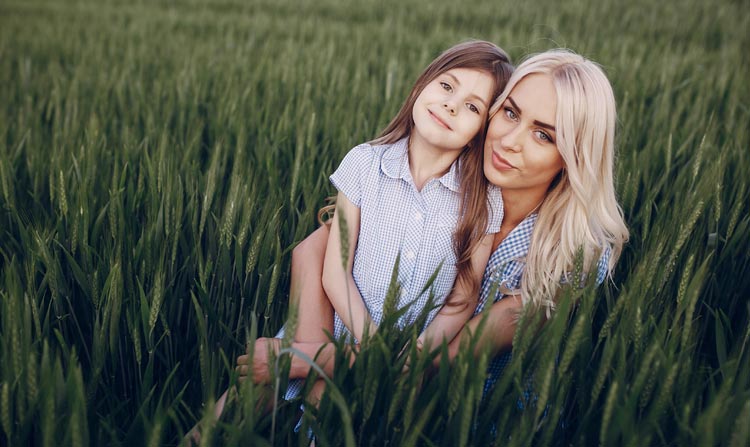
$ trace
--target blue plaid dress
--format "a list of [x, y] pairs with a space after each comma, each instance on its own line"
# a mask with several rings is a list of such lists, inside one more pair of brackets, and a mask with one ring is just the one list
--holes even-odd
[[[352, 275], [362, 298], [373, 321], [378, 325], [382, 319], [384, 303], [396, 260], [400, 256], [398, 275], [400, 287], [399, 308], [409, 306], [407, 312], [398, 320], [401, 327], [413, 322], [427, 305], [430, 293], [422, 293], [432, 274], [438, 271], [430, 290], [435, 296], [437, 306], [441, 306], [451, 291], [457, 275], [455, 254], [453, 248], [453, 234], [458, 221], [460, 203], [458, 161], [454, 162], [447, 173], [441, 177], [429, 180], [418, 190], [411, 175], [408, 153], [408, 140], [404, 138], [392, 144], [384, 145], [361, 144], [350, 151], [330, 178], [333, 185], [360, 209], [360, 227], [353, 262]], [[498, 188], [492, 187], [488, 190], [491, 207], [487, 233], [498, 233], [503, 217], [502, 197]], [[334, 336], [350, 335], [337, 314], [334, 323]], [[431, 310], [426, 325], [430, 323], [440, 309]]]
[[[499, 245], [490, 257], [483, 276], [478, 305], [474, 315], [479, 314], [490, 300], [490, 294], [494, 292], [491, 303], [497, 302], [507, 296], [520, 294], [521, 279], [525, 268], [525, 258], [528, 252], [532, 233], [539, 214], [533, 213], [524, 219]], [[512, 352], [508, 351], [493, 358], [490, 362], [487, 373], [487, 380], [485, 384], [485, 394], [492, 387], [512, 358]], [[603, 252], [597, 264], [597, 284], [601, 284], [606, 277], [608, 264], [611, 253], [611, 248], [607, 247]]]
[[[410, 306], [398, 322], [401, 327], [414, 322], [424, 309], [432, 291], [437, 306], [441, 306], [452, 289], [457, 273], [452, 238], [457, 222], [460, 204], [458, 160], [442, 177], [430, 180], [418, 191], [411, 175], [408, 154], [408, 139], [404, 138], [392, 144], [381, 145], [361, 144], [350, 151], [330, 178], [332, 184], [360, 209], [360, 228], [353, 261], [353, 277], [362, 298], [373, 321], [378, 325], [382, 320], [384, 303], [396, 259], [400, 255], [398, 279], [401, 289], [398, 307]], [[503, 217], [502, 197], [499, 188], [492, 186], [488, 189], [490, 217], [487, 234], [498, 233]], [[302, 380], [291, 380], [285, 397], [287, 401], [297, 396], [302, 386]], [[351, 336], [337, 314], [334, 319], [334, 337]], [[439, 271], [428, 292], [422, 293], [429, 279], [435, 271]], [[431, 310], [426, 325], [430, 323], [440, 309]], [[283, 337], [283, 329], [277, 336]]]

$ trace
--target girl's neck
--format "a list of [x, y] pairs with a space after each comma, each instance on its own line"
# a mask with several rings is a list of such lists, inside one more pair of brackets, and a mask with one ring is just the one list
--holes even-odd
[[455, 150], [449, 150], [431, 145], [412, 132], [409, 139], [408, 151], [410, 171], [417, 190], [421, 191], [422, 187], [432, 178], [438, 178], [447, 173], [452, 165], [461, 153], [461, 149]]

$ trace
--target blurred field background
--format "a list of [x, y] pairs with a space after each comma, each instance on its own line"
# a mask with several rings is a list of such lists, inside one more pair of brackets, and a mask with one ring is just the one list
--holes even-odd
[[[563, 45], [601, 63], [614, 85], [619, 109], [617, 189], [632, 236], [610, 286], [583, 292], [574, 312], [567, 303], [540, 333], [518, 333], [513, 364], [488, 400], [480, 401], [485, 360], [464, 355], [418, 387], [426, 356], [403, 377], [399, 354], [411, 333], [383, 330], [348, 371], [337, 375], [312, 424], [321, 445], [595, 445], [748, 445], [750, 413], [750, 189], [750, 90], [748, 86], [750, 10], [746, 1], [475, 1], [219, 1], [0, 1], [0, 446], [177, 445], [188, 428], [203, 418], [204, 445], [298, 445], [306, 435], [293, 432], [299, 401], [280, 405], [274, 416], [254, 411], [252, 402], [262, 389], [243, 385], [241, 401], [219, 422], [211, 421], [212, 402], [234, 379], [231, 366], [249, 338], [275, 333], [287, 316], [290, 249], [316, 226], [314, 214], [331, 190], [326, 178], [350, 147], [374, 137], [399, 108], [417, 74], [444, 48], [471, 37], [491, 40], [506, 49], [516, 62], [525, 54]], [[529, 401], [522, 398], [530, 380], [536, 392]]]

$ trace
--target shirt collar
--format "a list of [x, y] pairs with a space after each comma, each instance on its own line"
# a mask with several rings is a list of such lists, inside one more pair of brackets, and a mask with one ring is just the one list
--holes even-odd
[[[408, 156], [408, 136], [392, 144], [389, 148], [384, 151], [381, 161], [381, 170], [388, 176], [395, 179], [402, 179], [413, 184], [413, 180], [410, 170]], [[459, 186], [458, 171], [459, 161], [455, 160], [452, 164], [448, 172], [439, 178], [441, 184], [453, 192], [459, 192]]]
[[501, 264], [516, 260], [523, 260], [528, 253], [532, 232], [538, 216], [537, 211], [528, 216], [519, 224], [511, 232], [500, 244], [490, 258], [490, 263], [495, 264]]
[[439, 179], [440, 183], [450, 190], [454, 192], [459, 192], [459, 188], [460, 188], [458, 176], [459, 166], [460, 162], [457, 158], [452, 164], [448, 172]]
[[388, 176], [395, 179], [403, 179], [409, 181], [413, 180], [412, 179], [409, 168], [408, 157], [408, 138], [404, 138], [392, 144], [385, 150], [381, 159], [381, 170]]

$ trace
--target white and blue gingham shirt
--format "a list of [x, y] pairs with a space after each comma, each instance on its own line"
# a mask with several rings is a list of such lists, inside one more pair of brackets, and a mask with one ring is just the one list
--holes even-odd
[[[490, 294], [494, 292], [491, 303], [499, 301], [506, 296], [520, 293], [521, 280], [525, 267], [525, 258], [528, 252], [532, 234], [538, 215], [534, 213], [524, 219], [499, 245], [491, 255], [487, 264], [481, 285], [478, 305], [474, 315], [479, 314], [490, 300]], [[488, 367], [488, 377], [485, 389], [485, 393], [490, 388], [510, 361], [513, 353], [509, 351], [492, 358]], [[601, 284], [606, 277], [609, 259], [611, 255], [611, 247], [606, 247], [597, 263], [597, 284]]]
[[[354, 280], [371, 317], [379, 325], [383, 316], [383, 307], [396, 259], [400, 253], [398, 279], [401, 289], [398, 308], [409, 305], [408, 310], [398, 321], [401, 327], [414, 322], [426, 306], [432, 290], [437, 308], [431, 311], [426, 324], [432, 321], [450, 292], [456, 279], [456, 258], [451, 240], [457, 223], [460, 204], [458, 169], [458, 161], [454, 162], [447, 173], [439, 178], [430, 180], [418, 191], [411, 175], [408, 153], [408, 139], [404, 138], [392, 144], [376, 145], [365, 143], [355, 147], [346, 155], [330, 179], [334, 186], [360, 209], [360, 225], [352, 272]], [[498, 233], [503, 215], [502, 197], [499, 188], [490, 185], [488, 189], [489, 213], [488, 234]], [[289, 400], [297, 396], [302, 386], [302, 380], [291, 380], [285, 398]], [[334, 320], [334, 337], [350, 333], [336, 314]], [[439, 267], [439, 271], [430, 289], [426, 293], [421, 293], [430, 278]], [[283, 337], [283, 329], [276, 336]]]
[[[352, 272], [354, 280], [371, 317], [376, 324], [381, 322], [384, 302], [397, 256], [400, 254], [398, 281], [401, 287], [398, 308], [409, 305], [409, 309], [399, 320], [400, 326], [412, 323], [428, 303], [430, 291], [422, 292], [430, 277], [439, 269], [431, 288], [438, 306], [442, 305], [452, 288], [456, 278], [456, 260], [452, 240], [458, 217], [460, 204], [458, 169], [458, 161], [454, 162], [447, 173], [440, 178], [429, 180], [420, 191], [415, 186], [409, 166], [408, 141], [404, 138], [393, 144], [381, 145], [362, 144], [352, 149], [345, 157], [330, 179], [334, 186], [360, 209], [360, 225]], [[488, 233], [497, 233], [503, 218], [502, 198], [498, 188], [492, 187], [489, 191], [491, 207]], [[334, 325], [334, 337], [348, 332], [336, 314]], [[435, 309], [430, 313], [427, 324], [431, 322], [439, 309]]]

